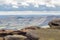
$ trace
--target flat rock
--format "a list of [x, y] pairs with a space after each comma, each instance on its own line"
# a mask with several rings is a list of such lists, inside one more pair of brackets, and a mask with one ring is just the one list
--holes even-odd
[[9, 35], [5, 37], [5, 40], [26, 40], [28, 38], [22, 35]]

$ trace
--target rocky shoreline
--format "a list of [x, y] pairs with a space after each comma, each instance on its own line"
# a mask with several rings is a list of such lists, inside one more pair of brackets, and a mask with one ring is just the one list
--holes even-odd
[[[35, 32], [34, 34], [34, 30], [39, 29], [41, 28], [37, 27], [27, 27], [29, 28], [25, 28], [20, 30], [14, 31], [16, 30], [0, 30], [0, 37], [4, 38], [2, 39], [5, 40], [14, 40], [12, 39], [19, 40], [38, 40], [39, 38]], [[16, 36], [17, 36], [17, 37], [16, 38]]]
[[[38, 30], [42, 29], [42, 28], [35, 26], [29, 26], [31, 27], [27, 27], [23, 29], [19, 30], [3, 30], [5, 29], [0, 30], [0, 40], [39, 40], [40, 39], [38, 35], [37, 34], [39, 33], [34, 31]], [[60, 27], [60, 19], [55, 20], [55, 19], [51, 21], [47, 24], [51, 27], [49, 28], [44, 28], [47, 29], [52, 29], [50, 30], [55, 29], [59, 29]], [[47, 31], [47, 30], [46, 29], [46, 31]], [[50, 34], [50, 33], [49, 32], [49, 34]]]

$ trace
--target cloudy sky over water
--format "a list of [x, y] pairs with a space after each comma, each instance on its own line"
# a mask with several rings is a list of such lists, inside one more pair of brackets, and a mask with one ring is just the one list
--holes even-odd
[[31, 11], [60, 11], [60, 0], [0, 0], [0, 11], [28, 11], [26, 10]]
[[60, 12], [55, 12], [57, 11], [52, 12], [54, 11], [50, 12], [46, 12], [34, 11], [2, 11], [1, 10], [0, 15], [60, 15]]

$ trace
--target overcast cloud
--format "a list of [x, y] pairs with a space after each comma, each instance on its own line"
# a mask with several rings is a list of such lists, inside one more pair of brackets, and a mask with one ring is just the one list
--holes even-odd
[[12, 7], [17, 8], [20, 6], [29, 6], [29, 4], [33, 4], [35, 8], [36, 7], [39, 7], [39, 5], [46, 5], [48, 7], [53, 7], [57, 6], [55, 5], [60, 6], [60, 0], [0, 0], [0, 5], [6, 4], [7, 5], [12, 5]]

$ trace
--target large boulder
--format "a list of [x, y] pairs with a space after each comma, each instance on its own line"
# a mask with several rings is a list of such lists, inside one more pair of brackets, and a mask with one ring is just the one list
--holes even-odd
[[28, 38], [26, 36], [20, 35], [9, 35], [5, 37], [5, 40], [26, 40]]
[[60, 29], [60, 19], [55, 19], [51, 21], [47, 24], [52, 28], [59, 29]]
[[35, 30], [31, 30], [26, 33], [26, 38], [27, 36], [28, 40], [39, 40], [38, 32], [33, 31]]

